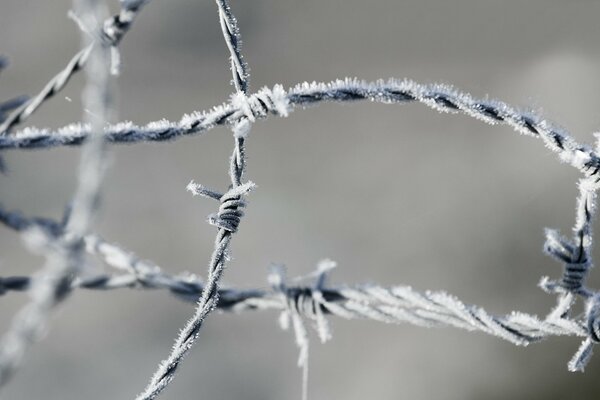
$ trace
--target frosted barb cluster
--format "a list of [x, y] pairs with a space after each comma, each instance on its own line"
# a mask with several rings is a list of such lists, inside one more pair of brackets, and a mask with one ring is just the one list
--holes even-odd
[[[27, 349], [43, 335], [51, 311], [75, 289], [98, 290], [134, 289], [167, 291], [182, 300], [197, 304], [194, 313], [181, 330], [172, 348], [137, 399], [148, 400], [156, 398], [172, 381], [183, 360], [198, 339], [207, 316], [215, 309], [227, 311], [274, 310], [280, 312], [280, 326], [293, 331], [299, 352], [298, 364], [303, 370], [303, 399], [307, 398], [309, 339], [312, 327], [323, 343], [333, 336], [327, 320], [333, 316], [348, 319], [364, 319], [387, 323], [407, 323], [427, 328], [445, 326], [489, 334], [518, 345], [527, 345], [552, 336], [576, 336], [583, 340], [567, 366], [572, 371], [583, 371], [600, 339], [600, 292], [588, 286], [586, 281], [593, 265], [592, 258], [593, 221], [600, 182], [600, 158], [595, 147], [577, 142], [566, 130], [538, 115], [520, 110], [500, 101], [478, 99], [449, 86], [393, 79], [370, 82], [348, 78], [326, 83], [302, 83], [286, 90], [279, 83], [250, 93], [248, 68], [242, 56], [240, 30], [227, 0], [216, 0], [218, 18], [229, 56], [234, 92], [225, 102], [205, 111], [196, 111], [183, 115], [179, 121], [158, 120], [141, 125], [128, 122], [111, 123], [116, 114], [112, 104], [111, 76], [119, 72], [119, 45], [148, 0], [121, 0], [119, 13], [109, 18], [101, 0], [76, 0], [71, 16], [82, 30], [83, 44], [81, 50], [31, 99], [24, 96], [0, 100], [0, 150], [47, 149], [60, 146], [82, 146], [76, 191], [62, 221], [39, 217], [28, 217], [23, 213], [0, 208], [0, 221], [5, 227], [21, 234], [29, 248], [46, 256], [46, 265], [32, 276], [0, 276], [0, 297], [15, 292], [26, 292], [31, 300], [17, 314], [0, 340], [0, 390], [17, 369]], [[543, 277], [539, 287], [556, 298], [556, 306], [543, 318], [520, 312], [499, 316], [474, 305], [469, 305], [442, 291], [418, 291], [408, 286], [350, 285], [330, 285], [326, 278], [336, 264], [328, 259], [319, 263], [314, 273], [301, 279], [287, 280], [282, 267], [274, 267], [268, 277], [269, 287], [249, 289], [221, 286], [221, 279], [229, 257], [232, 238], [239, 230], [247, 204], [246, 197], [256, 184], [246, 178], [246, 142], [255, 123], [271, 116], [287, 117], [292, 110], [329, 102], [353, 102], [364, 100], [387, 104], [418, 103], [440, 112], [462, 114], [492, 125], [504, 125], [522, 134], [537, 138], [563, 162], [581, 171], [573, 235], [567, 238], [555, 230], [547, 229], [544, 251], [563, 266], [562, 275], [557, 278]], [[228, 189], [221, 192], [191, 181], [187, 188], [192, 195], [219, 201], [219, 208], [207, 218], [216, 229], [216, 238], [205, 281], [190, 273], [175, 275], [92, 232], [92, 226], [100, 198], [108, 145], [115, 143], [165, 142], [206, 132], [218, 126], [228, 126], [232, 131], [233, 149], [229, 163]], [[67, 84], [85, 65], [87, 74], [83, 102], [88, 112], [81, 121], [57, 129], [26, 127], [20, 130], [15, 129]], [[112, 270], [93, 276], [80, 274], [85, 267], [86, 255], [98, 258]], [[572, 308], [577, 299], [585, 303], [584, 315], [573, 315]], [[0, 73], [8, 64], [6, 58], [0, 56]]]

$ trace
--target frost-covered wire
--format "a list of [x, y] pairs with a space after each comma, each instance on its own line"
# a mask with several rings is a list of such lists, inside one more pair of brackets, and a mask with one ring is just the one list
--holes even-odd
[[0, 135], [11, 135], [10, 130], [30, 117], [44, 102], [58, 93], [66, 86], [72, 76], [84, 68], [94, 48], [99, 41], [102, 45], [111, 47], [111, 72], [117, 73], [119, 62], [119, 56], [117, 48], [124, 35], [128, 32], [135, 18], [145, 4], [151, 0], [121, 0], [121, 8], [119, 13], [105, 20], [102, 29], [97, 36], [95, 35], [98, 39], [81, 50], [70, 60], [65, 68], [50, 80], [42, 90], [34, 97], [23, 104], [6, 118], [0, 126]]
[[219, 16], [219, 20], [223, 35], [230, 54], [231, 70], [233, 77], [232, 81], [237, 92], [247, 93], [248, 87], [249, 75], [247, 69], [247, 65], [244, 61], [240, 50], [241, 46], [241, 42], [239, 30], [235, 16], [232, 13], [227, 0], [216, 0]]
[[[230, 287], [218, 289], [217, 308], [237, 312], [252, 310], [280, 310], [286, 319], [302, 318], [313, 322], [321, 340], [326, 341], [331, 335], [324, 316], [331, 315], [349, 319], [366, 319], [389, 323], [406, 323], [426, 327], [450, 326], [494, 335], [519, 345], [524, 345], [551, 336], [573, 335], [587, 338], [589, 330], [585, 320], [574, 320], [567, 314], [551, 314], [544, 319], [520, 312], [514, 312], [504, 316], [495, 316], [474, 305], [467, 305], [443, 292], [419, 292], [407, 286], [385, 287], [375, 285], [331, 286], [325, 284], [326, 273], [331, 269], [331, 262], [323, 261], [314, 275], [315, 285], [287, 285], [281, 272], [270, 275], [271, 290], [263, 289], [238, 289]], [[134, 254], [93, 234], [84, 236], [85, 248], [88, 253], [99, 257], [108, 265], [124, 273], [118, 274], [106, 274], [85, 278], [76, 278], [71, 283], [71, 287], [95, 290], [110, 290], [123, 288], [146, 289], [165, 289], [184, 301], [196, 302], [204, 287], [204, 282], [192, 274], [170, 275], [152, 262], [143, 260]], [[38, 227], [55, 236], [61, 235], [64, 228], [60, 223], [44, 218], [27, 218], [16, 212], [8, 212], [0, 209], [0, 221], [12, 229], [22, 231]], [[31, 277], [16, 277], [0, 278], [0, 294], [10, 291], [23, 291], [29, 289]], [[196, 184], [190, 184], [188, 188], [196, 194], [219, 199], [219, 194]], [[299, 360], [305, 368], [307, 350], [303, 349]], [[299, 345], [306, 345], [305, 340], [298, 340]], [[303, 321], [296, 320], [294, 327]], [[298, 327], [295, 331], [302, 333], [302, 329]]]
[[234, 149], [230, 161], [229, 176], [231, 183], [230, 189], [222, 195], [198, 185], [191, 184], [186, 188], [195, 195], [200, 195], [220, 201], [219, 213], [209, 216], [209, 222], [218, 228], [213, 252], [209, 264], [207, 280], [194, 313], [179, 334], [168, 357], [160, 363], [146, 388], [136, 399], [141, 400], [155, 399], [173, 380], [178, 367], [197, 339], [204, 321], [217, 305], [219, 300], [219, 283], [229, 257], [228, 253], [232, 237], [237, 231], [246, 203], [242, 198], [256, 186], [251, 181], [243, 182], [245, 170], [245, 142], [251, 126], [255, 119], [252, 103], [247, 99], [248, 78], [239, 49], [240, 40], [236, 22], [230, 10], [226, 0], [217, 0], [223, 34], [230, 52], [231, 66], [236, 92], [232, 97], [232, 104], [238, 107], [240, 116], [232, 127], [234, 139]]
[[[34, 279], [30, 292], [31, 301], [16, 314], [9, 329], [0, 341], [0, 388], [9, 380], [18, 366], [27, 348], [41, 337], [51, 310], [69, 295], [71, 283], [83, 263], [83, 238], [89, 228], [97, 205], [100, 187], [105, 167], [105, 145], [102, 129], [105, 121], [109, 120], [112, 96], [109, 83], [109, 72], [110, 54], [107, 46], [95, 46], [89, 55], [89, 62], [86, 70], [87, 82], [83, 95], [84, 108], [90, 111], [84, 118], [88, 120], [92, 129], [91, 138], [83, 149], [79, 171], [78, 182], [70, 212], [65, 221], [65, 233], [46, 249], [47, 262]], [[101, 21], [104, 17], [106, 10], [98, 0], [75, 0], [75, 6], [79, 11], [83, 21], [91, 27], [94, 21]], [[87, 37], [83, 34], [83, 40], [87, 42]]]
[[[280, 289], [270, 275], [271, 289], [238, 289], [231, 287], [219, 289], [219, 300], [216, 307], [222, 310], [235, 312], [272, 310], [283, 312], [286, 317], [291, 312], [312, 323], [322, 342], [332, 337], [329, 328], [323, 325], [323, 317], [334, 316], [346, 319], [362, 319], [395, 324], [406, 323], [422, 327], [451, 327], [493, 335], [517, 345], [527, 345], [552, 336], [567, 336], [588, 337], [586, 322], [567, 318], [550, 318], [542, 319], [534, 315], [515, 311], [503, 316], [494, 315], [477, 306], [466, 304], [443, 291], [432, 291], [420, 292], [408, 286], [398, 286], [386, 287], [372, 284], [335, 286], [310, 284], [306, 285], [283, 284]], [[130, 274], [104, 275], [73, 280], [71, 287], [94, 290], [111, 290], [123, 288], [148, 289], [167, 289], [184, 301], [195, 302], [205, 283], [194, 275], [170, 276], [177, 284], [171, 285], [161, 276], [136, 277]], [[24, 291], [29, 289], [30, 277], [5, 277], [0, 280], [0, 291]]]
[[561, 279], [557, 281], [544, 276], [539, 285], [548, 293], [558, 293], [563, 299], [566, 295], [570, 300], [560, 302], [558, 307], [552, 312], [558, 315], [563, 315], [569, 312], [574, 296], [578, 295], [588, 299], [594, 293], [585, 287], [585, 280], [592, 265], [591, 254], [592, 236], [592, 223], [595, 209], [597, 184], [593, 179], [587, 178], [581, 180], [579, 184], [579, 194], [576, 211], [576, 222], [573, 228], [573, 240], [561, 236], [557, 230], [547, 230], [544, 248], [546, 253], [564, 264], [564, 270]]
[[[108, 83], [108, 72], [118, 73], [120, 59], [117, 47], [138, 13], [149, 0], [122, 0], [120, 13], [105, 20], [102, 26], [90, 27], [91, 22], [102, 21], [97, 0], [79, 0], [89, 8], [71, 15], [93, 42], [78, 53], [58, 75], [33, 99], [17, 98], [0, 103], [0, 150], [45, 148], [86, 143], [83, 151], [76, 194], [70, 211], [61, 223], [42, 218], [27, 218], [20, 214], [0, 209], [0, 222], [32, 238], [44, 238], [38, 243], [48, 258], [47, 266], [34, 277], [0, 277], [0, 295], [13, 291], [27, 291], [32, 297], [30, 304], [15, 317], [11, 328], [0, 344], [0, 387], [10, 377], [28, 345], [38, 339], [50, 310], [76, 288], [107, 290], [122, 288], [164, 289], [187, 301], [197, 301], [196, 311], [176, 340], [171, 353], [161, 364], [139, 399], [154, 399], [171, 382], [180, 363], [197, 338], [206, 316], [215, 308], [233, 311], [274, 309], [280, 311], [282, 327], [292, 326], [300, 353], [298, 363], [303, 369], [303, 399], [307, 397], [309, 335], [305, 322], [311, 322], [323, 342], [332, 337], [326, 317], [361, 318], [388, 323], [406, 322], [424, 327], [449, 326], [491, 334], [518, 345], [526, 345], [549, 336], [572, 335], [585, 338], [569, 364], [570, 371], [582, 371], [591, 357], [593, 346], [600, 341], [600, 292], [586, 286], [586, 278], [592, 265], [592, 225], [600, 176], [600, 158], [590, 146], [578, 143], [563, 129], [530, 112], [524, 112], [499, 101], [479, 100], [445, 85], [424, 85], [405, 80], [369, 83], [352, 79], [298, 85], [286, 91], [279, 85], [248, 94], [248, 70], [240, 51], [241, 42], [236, 20], [226, 0], [216, 0], [221, 28], [229, 51], [233, 85], [236, 90], [228, 102], [205, 112], [195, 112], [176, 122], [161, 120], [140, 127], [128, 122], [109, 126], [111, 96]], [[521, 133], [540, 138], [562, 161], [582, 171], [573, 239], [566, 239], [556, 231], [548, 230], [545, 251], [564, 265], [562, 277], [556, 280], [544, 277], [539, 286], [558, 297], [557, 305], [544, 319], [518, 312], [498, 317], [474, 305], [468, 305], [444, 292], [418, 292], [407, 286], [385, 287], [375, 285], [329, 286], [325, 280], [334, 263], [328, 261], [320, 262], [311, 285], [289, 284], [280, 268], [269, 275], [270, 289], [240, 289], [219, 287], [232, 237], [238, 230], [246, 205], [245, 196], [256, 186], [245, 179], [245, 142], [253, 122], [272, 114], [286, 117], [293, 108], [328, 101], [346, 102], [369, 100], [384, 103], [418, 102], [442, 112], [461, 113], [490, 124], [504, 124]], [[219, 201], [219, 209], [207, 221], [218, 228], [206, 282], [193, 275], [173, 275], [88, 231], [94, 216], [105, 165], [106, 142], [129, 143], [144, 141], [165, 141], [210, 130], [218, 125], [227, 125], [233, 129], [234, 148], [229, 167], [230, 188], [222, 193], [191, 181], [187, 188], [193, 194]], [[29, 117], [42, 103], [62, 89], [73, 75], [88, 63], [88, 83], [84, 103], [89, 112], [88, 123], [70, 125], [56, 130], [29, 128], [11, 133], [12, 128]], [[83, 263], [85, 250], [121, 272], [82, 278], [76, 275]], [[584, 316], [571, 316], [571, 307], [578, 297], [586, 302]], [[7, 64], [0, 56], [0, 71]]]
[[598, 183], [596, 177], [580, 179], [579, 186], [579, 196], [577, 201], [576, 222], [573, 231], [573, 239], [569, 240], [561, 236], [557, 230], [547, 230], [544, 249], [546, 253], [560, 262], [564, 263], [563, 274], [560, 280], [552, 280], [547, 277], [543, 277], [540, 283], [540, 287], [547, 292], [557, 294], [558, 298], [557, 304], [548, 317], [550, 319], [567, 317], [577, 296], [586, 299], [586, 320], [588, 335], [568, 365], [570, 371], [583, 371], [591, 356], [593, 345], [600, 341], [597, 331], [600, 321], [598, 313], [600, 295], [585, 286], [585, 281], [592, 265], [592, 256], [591, 249], [593, 237], [592, 224], [596, 206]]
[[[493, 125], [507, 125], [517, 132], [542, 139], [546, 146], [559, 155], [560, 159], [584, 172], [585, 176], [596, 176], [600, 170], [600, 158], [589, 145], [577, 143], [566, 130], [533, 113], [520, 110], [500, 101], [477, 99], [448, 86], [435, 84], [429, 85], [421, 84], [408, 80], [395, 80], [368, 82], [352, 79], [346, 79], [325, 83], [302, 83], [286, 91], [278, 84], [273, 89], [265, 88], [247, 97], [250, 111], [256, 119], [265, 118], [270, 114], [285, 116], [295, 107], [312, 105], [325, 101], [345, 102], [368, 100], [384, 103], [399, 103], [418, 102], [441, 112], [460, 113]], [[195, 112], [184, 116], [177, 122], [162, 120], [139, 126], [129, 122], [108, 126], [105, 130], [108, 140], [115, 143], [132, 143], [142, 141], [166, 141], [207, 131], [218, 125], [235, 125], [249, 113], [242, 110], [245, 104], [231, 101], [204, 112]], [[81, 124], [73, 124], [57, 130], [28, 128], [7, 137], [0, 137], [0, 149], [20, 148], [25, 149], [82, 144], [90, 128]]]
[[[383, 287], [378, 285], [334, 286], [326, 285], [325, 276], [332, 266], [330, 261], [321, 262], [315, 274], [315, 283], [311, 285], [292, 285], [286, 282], [280, 269], [269, 275], [270, 289], [253, 289], [219, 288], [216, 307], [224, 310], [238, 312], [253, 310], [277, 310], [283, 312], [286, 318], [300, 317], [312, 321], [322, 341], [328, 340], [332, 335], [323, 316], [331, 315], [349, 319], [367, 319], [387, 323], [407, 323], [424, 327], [448, 326], [495, 335], [517, 345], [525, 345], [552, 336], [570, 335], [587, 337], [588, 333], [585, 320], [578, 321], [567, 315], [550, 315], [544, 319], [521, 312], [513, 312], [504, 316], [495, 316], [477, 306], [465, 304], [456, 298], [443, 292], [428, 291], [423, 293], [406, 286]], [[165, 273], [160, 267], [149, 261], [142, 261], [134, 254], [102, 239], [95, 235], [88, 235], [85, 239], [86, 249], [91, 254], [97, 255], [107, 264], [126, 273], [114, 275], [107, 274], [85, 278], [76, 278], [71, 283], [71, 287], [95, 290], [109, 290], [123, 288], [152, 289], [166, 289], [183, 300], [196, 302], [204, 286], [204, 282], [194, 275], [186, 274], [176, 276]], [[25, 220], [19, 213], [3, 213], [12, 216], [10, 226], [16, 229], [29, 229], [34, 225], [53, 231], [57, 225], [42, 219]], [[29, 290], [31, 277], [6, 277], [0, 280], [0, 292]], [[299, 361], [304, 361], [306, 354], [303, 350]], [[298, 340], [299, 344], [305, 345], [304, 340]]]
[[[123, 122], [105, 127], [105, 136], [108, 141], [114, 143], [134, 143], [144, 141], [167, 141], [181, 137], [202, 133], [220, 125], [233, 125], [250, 114], [255, 119], [265, 118], [269, 113], [287, 117], [289, 109], [285, 91], [281, 85], [275, 85], [273, 89], [265, 88], [248, 97], [244, 103], [233, 104], [234, 95], [229, 103], [223, 104], [205, 112], [195, 112], [184, 115], [178, 123], [162, 120], [151, 122], [143, 126], [138, 126], [130, 122]], [[85, 124], [75, 123], [56, 130], [32, 128], [26, 128], [8, 136], [0, 136], [0, 150], [17, 149], [37, 149], [61, 146], [77, 146], [83, 144], [89, 134], [89, 127]]]

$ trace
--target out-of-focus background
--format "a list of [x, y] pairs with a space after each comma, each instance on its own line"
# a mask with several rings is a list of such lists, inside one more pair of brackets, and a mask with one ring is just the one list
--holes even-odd
[[[409, 284], [418, 289], [442, 289], [498, 314], [516, 310], [545, 315], [555, 300], [535, 286], [542, 275], [559, 276], [562, 267], [542, 254], [543, 227], [559, 228], [568, 234], [574, 221], [577, 171], [560, 163], [538, 140], [520, 136], [506, 127], [491, 127], [464, 116], [441, 115], [421, 105], [386, 105], [363, 102], [349, 105], [325, 104], [255, 124], [248, 145], [248, 178], [258, 183], [232, 250], [234, 258], [224, 276], [228, 284], [245, 287], [266, 286], [267, 268], [271, 262], [285, 263], [291, 276], [308, 274], [323, 257], [338, 261], [331, 283]], [[357, 76], [368, 80], [393, 77], [452, 84], [479, 97], [488, 96], [539, 112], [569, 129], [579, 141], [593, 142], [592, 132], [600, 129], [600, 2], [589, 0], [480, 1], [231, 0], [244, 40], [243, 52], [252, 72], [251, 88]], [[566, 363], [580, 344], [578, 338], [555, 338], [522, 349], [490, 336], [447, 328], [428, 330], [407, 325], [388, 326], [372, 322], [332, 320], [335, 339], [323, 346], [313, 334], [310, 355], [309, 399], [573, 399], [599, 398], [600, 355], [593, 358], [585, 374], [568, 373]], [[140, 392], [194, 308], [162, 292], [136, 291], [82, 292], [75, 292], [53, 315], [46, 338], [28, 353], [23, 366], [3, 393], [6, 399], [128, 399]], [[171, 272], [190, 271], [204, 275], [216, 232], [204, 219], [217, 205], [212, 201], [192, 197], [184, 188], [191, 179], [225, 190], [232, 139], [229, 130], [220, 127], [200, 137], [183, 138], [171, 143], [114, 146], [97, 231]], [[154, 0], [142, 12], [122, 44], [122, 72], [119, 78], [119, 118], [141, 123], [163, 118], [177, 120], [185, 113], [221, 104], [231, 92], [227, 50], [222, 40], [214, 1]], [[200, 339], [162, 399], [300, 399], [302, 382], [292, 333], [279, 330], [276, 312], [214, 315], [208, 319]], [[79, 49], [79, 30], [66, 15], [70, 0], [2, 0], [0, 7], [0, 52], [9, 56], [13, 64], [0, 78], [0, 98], [36, 93]], [[59, 218], [73, 191], [79, 152], [78, 148], [9, 152], [5, 154], [10, 172], [0, 178], [0, 203], [24, 213]], [[58, 127], [81, 119], [80, 92], [84, 78], [81, 74], [29, 120], [30, 125]], [[28, 253], [15, 233], [0, 227], [0, 275], [32, 274], [44, 260]], [[15, 311], [28, 300], [23, 293], [0, 298], [0, 331], [5, 332]], [[598, 271], [593, 271], [590, 286], [599, 287]]]

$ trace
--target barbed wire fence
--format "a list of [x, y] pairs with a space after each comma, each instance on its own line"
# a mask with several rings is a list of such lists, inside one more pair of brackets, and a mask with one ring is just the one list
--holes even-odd
[[[235, 92], [228, 101], [208, 111], [187, 113], [177, 122], [161, 120], [138, 126], [128, 122], [114, 123], [112, 78], [119, 73], [119, 44], [148, 0], [120, 0], [121, 12], [107, 19], [103, 2], [96, 0], [75, 0], [71, 16], [81, 29], [83, 47], [55, 77], [33, 98], [19, 97], [0, 103], [0, 150], [46, 149], [59, 146], [83, 146], [77, 188], [62, 221], [27, 216], [20, 212], [0, 208], [0, 221], [7, 227], [21, 234], [30, 247], [46, 256], [47, 262], [34, 276], [0, 276], [0, 296], [23, 290], [29, 294], [30, 301], [16, 316], [0, 341], [0, 391], [17, 370], [28, 347], [39, 340], [53, 308], [66, 299], [72, 290], [155, 289], [167, 290], [183, 300], [196, 303], [196, 310], [179, 334], [169, 355], [162, 362], [137, 400], [156, 398], [172, 381], [183, 359], [199, 337], [205, 319], [216, 308], [229, 311], [274, 310], [281, 312], [281, 327], [292, 327], [300, 353], [298, 361], [304, 372], [303, 398], [307, 397], [308, 349], [309, 344], [307, 323], [312, 325], [323, 343], [332, 337], [327, 321], [330, 315], [348, 319], [367, 319], [387, 323], [408, 323], [424, 327], [449, 326], [493, 335], [517, 345], [526, 345], [553, 336], [575, 336], [584, 339], [568, 364], [569, 371], [583, 371], [590, 359], [594, 345], [600, 341], [600, 292], [586, 286], [586, 279], [592, 264], [592, 223], [596, 206], [596, 193], [600, 184], [600, 157], [592, 146], [578, 143], [564, 130], [535, 114], [521, 111], [502, 102], [478, 99], [445, 85], [425, 85], [406, 80], [367, 82], [348, 78], [328, 83], [303, 83], [286, 91], [280, 84], [249, 93], [249, 73], [240, 50], [240, 35], [236, 20], [226, 0], [216, 0], [220, 25], [230, 56], [230, 66]], [[501, 316], [494, 315], [475, 305], [469, 305], [444, 292], [419, 292], [408, 286], [332, 285], [326, 281], [336, 263], [330, 260], [321, 261], [312, 275], [292, 281], [287, 280], [282, 267], [274, 267], [269, 277], [270, 289], [243, 290], [220, 285], [223, 272], [228, 259], [231, 241], [244, 215], [245, 198], [256, 186], [246, 178], [245, 144], [254, 121], [272, 116], [285, 117], [296, 108], [326, 102], [352, 102], [361, 100], [395, 104], [417, 102], [444, 113], [460, 113], [493, 125], [507, 125], [519, 133], [538, 138], [565, 163], [578, 169], [581, 173], [572, 238], [563, 237], [557, 230], [546, 230], [545, 252], [563, 265], [563, 275], [559, 279], [541, 278], [540, 287], [557, 298], [557, 305], [543, 318], [519, 312]], [[191, 274], [175, 275], [94, 233], [92, 227], [100, 194], [109, 144], [175, 140], [180, 137], [204, 133], [220, 125], [228, 126], [233, 132], [234, 146], [229, 169], [230, 182], [227, 191], [221, 192], [191, 181], [186, 189], [194, 195], [219, 201], [218, 211], [208, 217], [208, 222], [218, 228], [206, 280]], [[86, 70], [83, 123], [72, 124], [59, 129], [16, 128], [68, 83], [79, 70]], [[95, 256], [116, 271], [91, 277], [82, 277], [86, 254]], [[585, 303], [585, 313], [575, 316], [572, 309], [577, 299]], [[6, 58], [0, 58], [0, 71], [8, 65]]]

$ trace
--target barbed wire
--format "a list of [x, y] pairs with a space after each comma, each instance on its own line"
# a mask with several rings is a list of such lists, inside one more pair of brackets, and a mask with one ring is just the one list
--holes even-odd
[[[427, 85], [408, 80], [394, 80], [369, 82], [347, 78], [327, 83], [303, 83], [285, 91], [281, 85], [276, 85], [271, 89], [265, 87], [247, 98], [247, 103], [236, 103], [235, 98], [208, 111], [185, 114], [178, 123], [165, 120], [151, 122], [144, 126], [138, 126], [128, 121], [105, 127], [105, 134], [109, 142], [116, 143], [134, 143], [142, 141], [169, 141], [183, 136], [196, 135], [210, 130], [219, 125], [235, 125], [250, 115], [255, 119], [263, 119], [270, 115], [287, 116], [295, 107], [313, 105], [324, 101], [347, 102], [366, 100], [383, 103], [400, 103], [417, 102], [444, 113], [461, 113], [492, 125], [507, 125], [519, 133], [540, 138], [549, 149], [558, 154], [561, 160], [579, 169], [588, 176], [597, 175], [600, 170], [600, 158], [590, 145], [577, 143], [566, 130], [531, 112], [522, 111], [501, 101], [476, 99], [469, 94], [461, 92], [449, 86], [436, 84]], [[34, 149], [61, 146], [76, 146], [85, 142], [89, 129], [86, 125], [77, 123], [54, 130], [49, 129], [27, 128], [9, 136], [0, 137], [0, 150], [11, 149]]]
[[[223, 288], [218, 290], [219, 296], [216, 308], [227, 311], [238, 312], [254, 310], [287, 310], [287, 303], [294, 303], [303, 318], [313, 318], [318, 309], [326, 314], [349, 319], [366, 319], [387, 323], [407, 323], [424, 327], [450, 326], [471, 331], [479, 331], [496, 336], [518, 345], [526, 345], [550, 336], [573, 336], [586, 337], [586, 327], [580, 321], [564, 318], [553, 318], [541, 319], [534, 315], [515, 311], [505, 316], [496, 316], [475, 305], [468, 305], [443, 291], [429, 291], [422, 293], [408, 286], [384, 287], [372, 284], [364, 285], [333, 287], [322, 287], [319, 291], [324, 299], [314, 303], [317, 290], [312, 286], [294, 285], [286, 286], [283, 295], [279, 290]], [[204, 282], [193, 275], [174, 276], [156, 271], [148, 274], [102, 275], [74, 280], [70, 287], [94, 290], [139, 289], [166, 289], [182, 300], [189, 302], [196, 302], [204, 287]], [[0, 279], [0, 294], [28, 290], [32, 278], [24, 276], [14, 276]]]
[[[303, 369], [303, 398], [307, 397], [308, 349], [309, 342], [306, 321], [312, 324], [323, 342], [332, 337], [326, 316], [394, 323], [405, 322], [424, 327], [450, 326], [494, 335], [517, 345], [526, 345], [550, 336], [575, 336], [585, 338], [568, 365], [570, 371], [583, 371], [591, 356], [594, 345], [600, 342], [600, 292], [587, 287], [585, 282], [592, 263], [592, 225], [600, 180], [600, 157], [592, 146], [576, 142], [566, 130], [533, 113], [519, 110], [500, 101], [480, 100], [446, 85], [426, 85], [407, 80], [367, 82], [348, 78], [327, 83], [302, 83], [285, 91], [280, 84], [250, 94], [248, 68], [242, 57], [237, 22], [226, 0], [216, 0], [221, 29], [230, 54], [230, 65], [235, 92], [228, 101], [207, 111], [185, 115], [177, 122], [162, 120], [138, 126], [130, 122], [109, 124], [112, 116], [109, 72], [117, 75], [119, 67], [118, 46], [147, 0], [121, 0], [119, 14], [105, 20], [99, 0], [79, 0], [78, 13], [69, 14], [79, 25], [88, 44], [33, 98], [19, 97], [0, 103], [0, 150], [19, 149], [46, 149], [59, 146], [76, 146], [84, 144], [77, 188], [72, 205], [61, 222], [43, 218], [29, 218], [18, 212], [0, 209], [0, 222], [19, 233], [47, 258], [47, 265], [34, 276], [0, 277], [0, 295], [18, 291], [27, 291], [33, 299], [14, 319], [11, 327], [0, 342], [0, 388], [5, 384], [17, 367], [27, 347], [38, 339], [50, 311], [74, 289], [109, 290], [122, 288], [165, 289], [183, 300], [197, 302], [195, 312], [178, 336], [170, 354], [159, 366], [138, 400], [156, 398], [173, 379], [180, 364], [197, 339], [206, 317], [216, 308], [229, 311], [279, 310], [282, 328], [292, 326], [299, 351], [298, 363]], [[230, 243], [240, 224], [246, 205], [245, 197], [256, 185], [245, 179], [245, 143], [253, 123], [270, 115], [286, 116], [294, 109], [327, 101], [349, 102], [367, 100], [390, 104], [416, 102], [442, 112], [463, 114], [493, 125], [505, 125], [520, 133], [539, 138], [562, 161], [582, 171], [572, 239], [567, 239], [554, 230], [547, 230], [544, 251], [564, 265], [561, 279], [542, 278], [540, 288], [558, 297], [555, 308], [544, 318], [519, 312], [496, 316], [477, 306], [469, 305], [442, 291], [419, 292], [407, 286], [386, 287], [375, 285], [327, 286], [327, 278], [335, 263], [324, 259], [311, 276], [312, 284], [289, 284], [281, 267], [273, 268], [269, 277], [270, 289], [241, 289], [221, 286], [220, 281], [229, 256]], [[89, 231], [99, 198], [107, 143], [134, 143], [146, 141], [167, 141], [208, 131], [219, 125], [226, 125], [233, 130], [234, 146], [229, 169], [230, 187], [223, 193], [191, 181], [186, 189], [193, 194], [219, 201], [219, 210], [207, 220], [218, 229], [205, 282], [193, 274], [174, 275]], [[71, 77], [87, 64], [87, 83], [84, 99], [87, 123], [76, 123], [57, 129], [26, 128], [16, 132], [12, 129], [23, 122], [47, 100], [65, 87]], [[85, 277], [78, 274], [86, 265], [83, 252], [96, 256], [120, 272]], [[578, 298], [585, 302], [584, 316], [571, 316], [572, 306]], [[6, 60], [0, 57], [0, 71], [7, 65]]]
[[250, 104], [247, 99], [248, 77], [244, 62], [241, 58], [239, 32], [236, 20], [233, 16], [226, 0], [216, 0], [224, 38], [230, 53], [233, 82], [236, 92], [231, 98], [245, 114], [232, 127], [234, 139], [234, 149], [230, 161], [229, 175], [231, 183], [230, 189], [223, 194], [206, 188], [191, 181], [187, 188], [192, 194], [214, 199], [220, 202], [219, 212], [209, 217], [209, 223], [218, 228], [214, 249], [209, 264], [207, 279], [194, 313], [179, 334], [168, 357], [159, 364], [158, 368], [143, 392], [137, 396], [136, 400], [151, 400], [158, 396], [172, 381], [182, 360], [192, 347], [198, 337], [205, 319], [217, 305], [219, 297], [218, 286], [229, 257], [228, 253], [232, 237], [236, 232], [244, 214], [242, 210], [246, 205], [244, 198], [255, 186], [252, 181], [242, 182], [246, 166], [245, 157], [245, 141], [255, 119], [250, 109]]
[[[549, 336], [572, 335], [586, 337], [586, 328], [582, 322], [567, 318], [566, 314], [552, 314], [541, 320], [537, 316], [519, 312], [513, 312], [505, 316], [494, 316], [478, 306], [466, 304], [442, 291], [421, 293], [408, 286], [396, 286], [388, 288], [372, 284], [351, 286], [325, 286], [324, 275], [332, 269], [330, 261], [322, 261], [314, 276], [319, 285], [285, 285], [284, 278], [272, 284], [272, 289], [240, 289], [229, 287], [218, 289], [219, 297], [216, 307], [224, 310], [238, 312], [252, 310], [286, 310], [289, 302], [293, 303], [304, 318], [314, 318], [317, 308], [325, 313], [348, 319], [362, 318], [388, 323], [399, 323], [403, 322], [425, 327], [448, 326], [492, 334], [519, 345], [525, 345]], [[143, 261], [134, 254], [91, 233], [84, 238], [87, 252], [100, 257], [105, 264], [127, 273], [115, 275], [106, 274], [72, 280], [71, 287], [94, 290], [112, 290], [125, 288], [140, 289], [167, 289], [178, 298], [190, 302], [196, 302], [204, 287], [204, 282], [194, 274], [170, 275], [157, 265], [149, 261]], [[46, 219], [28, 219], [17, 213], [4, 213], [0, 214], [6, 226], [22, 231], [39, 227], [48, 231], [52, 235], [60, 235], [60, 224]], [[21, 276], [0, 279], [0, 294], [27, 290], [31, 281], [31, 277]], [[324, 298], [316, 304], [314, 298], [319, 291]]]

